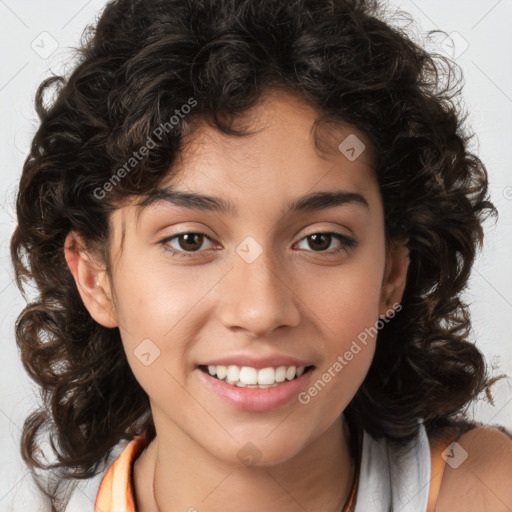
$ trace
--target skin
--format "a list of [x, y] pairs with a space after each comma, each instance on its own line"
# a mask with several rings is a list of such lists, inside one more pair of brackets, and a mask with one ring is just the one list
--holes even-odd
[[471, 430], [460, 437], [458, 444], [467, 452], [467, 458], [457, 468], [446, 464], [436, 506], [436, 512], [458, 512], [475, 511], [510, 512], [512, 508], [512, 437], [495, 427], [483, 426]]
[[[302, 358], [315, 365], [310, 382], [315, 382], [346, 352], [359, 334], [375, 325], [381, 315], [392, 313], [391, 305], [401, 302], [410, 257], [404, 241], [391, 246], [386, 258], [383, 207], [368, 139], [352, 127], [331, 126], [320, 135], [329, 152], [316, 151], [310, 130], [317, 113], [301, 99], [282, 93], [271, 93], [244, 117], [257, 133], [241, 138], [227, 136], [204, 124], [195, 130], [176, 164], [177, 175], [164, 182], [185, 190], [229, 199], [238, 208], [238, 216], [196, 210], [160, 202], [145, 208], [138, 219], [134, 200], [112, 213], [112, 275], [110, 280], [104, 263], [84, 250], [72, 249], [72, 241], [81, 241], [71, 232], [66, 242], [66, 258], [86, 307], [95, 320], [108, 327], [119, 327], [130, 367], [150, 399], [157, 437], [136, 461], [134, 471], [137, 511], [157, 512], [152, 489], [154, 478], [160, 512], [194, 510], [206, 511], [231, 510], [282, 512], [317, 510], [339, 512], [348, 495], [354, 476], [354, 463], [348, 454], [348, 439], [343, 412], [364, 379], [373, 358], [376, 338], [369, 337], [366, 346], [306, 405], [295, 400], [275, 410], [261, 412], [241, 411], [226, 403], [203, 384], [196, 364], [235, 352], [265, 355], [276, 352]], [[352, 203], [314, 212], [283, 214], [283, 209], [291, 201], [310, 192], [343, 189], [364, 195], [369, 207]], [[179, 232], [193, 233], [199, 229], [209, 235], [190, 259], [173, 256], [160, 241]], [[333, 254], [341, 244], [334, 236], [320, 251], [307, 237], [323, 231], [338, 232], [357, 241], [355, 247]], [[352, 133], [365, 143], [367, 149], [352, 162], [336, 146]], [[234, 251], [247, 236], [253, 237], [262, 249], [261, 256], [249, 264]], [[160, 349], [160, 356], [147, 367], [133, 353], [143, 339], [149, 339]], [[236, 454], [248, 441], [258, 448], [261, 458], [256, 466], [245, 467]], [[187, 245], [175, 237], [171, 247], [184, 253]]]

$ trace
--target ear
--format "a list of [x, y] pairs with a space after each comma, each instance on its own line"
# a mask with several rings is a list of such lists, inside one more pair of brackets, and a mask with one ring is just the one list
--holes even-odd
[[409, 240], [394, 240], [390, 242], [386, 267], [381, 289], [381, 296], [379, 306], [379, 316], [382, 318], [391, 314], [394, 309], [393, 305], [398, 304], [401, 302], [406, 283], [407, 273], [410, 261], [409, 250], [406, 245]]
[[85, 245], [80, 237], [75, 232], [71, 232], [67, 235], [64, 246], [65, 259], [72, 274], [81, 297], [84, 304], [94, 320], [103, 326], [111, 328], [119, 326], [114, 304], [112, 300], [112, 292], [105, 264], [92, 255], [85, 249]]

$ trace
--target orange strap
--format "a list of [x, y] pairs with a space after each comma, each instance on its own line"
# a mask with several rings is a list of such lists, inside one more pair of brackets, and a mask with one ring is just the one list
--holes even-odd
[[133, 438], [126, 446], [119, 456], [111, 465], [105, 474], [101, 482], [95, 503], [95, 512], [108, 512], [112, 511], [135, 512], [135, 502], [131, 480], [131, 469], [134, 459], [147, 444], [147, 440], [144, 435], [140, 435]]

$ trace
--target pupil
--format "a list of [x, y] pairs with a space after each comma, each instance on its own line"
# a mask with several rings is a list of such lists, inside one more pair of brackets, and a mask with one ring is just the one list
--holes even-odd
[[[324, 242], [320, 247], [316, 247], [319, 249], [317, 250], [323, 250], [329, 247], [331, 235], [327, 234], [315, 234], [308, 237], [313, 241], [313, 245], [312, 248], [315, 249], [315, 245], [314, 244], [318, 242], [322, 236], [324, 238]], [[325, 240], [327, 240], [327, 244], [326, 245]]]
[[[200, 234], [193, 233], [191, 234], [185, 234], [181, 236], [181, 240], [185, 240], [185, 245], [189, 244], [189, 238], [190, 239], [194, 237], [202, 237], [202, 235]], [[190, 243], [192, 243], [193, 247], [187, 246], [189, 247], [184, 247], [182, 243], [180, 241], [180, 245], [183, 249], [192, 250], [196, 250], [200, 248], [202, 244], [202, 240], [197, 244], [198, 243], [194, 244], [191, 242]]]

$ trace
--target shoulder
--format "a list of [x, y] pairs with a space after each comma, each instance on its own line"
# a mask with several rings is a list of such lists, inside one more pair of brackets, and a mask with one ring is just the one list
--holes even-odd
[[436, 512], [468, 512], [477, 511], [510, 512], [512, 508], [512, 435], [503, 428], [482, 425], [463, 433], [447, 456], [453, 460], [447, 460], [437, 502]]

